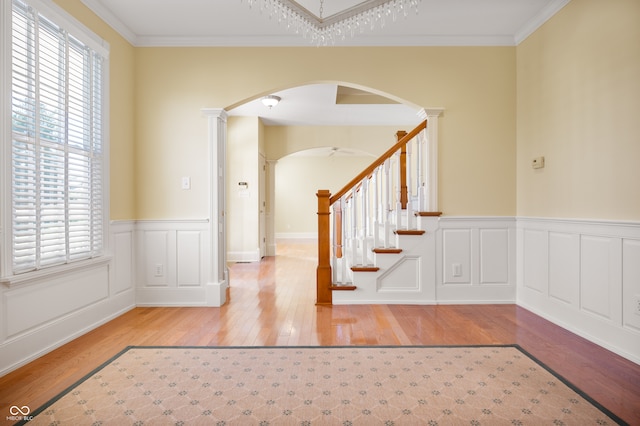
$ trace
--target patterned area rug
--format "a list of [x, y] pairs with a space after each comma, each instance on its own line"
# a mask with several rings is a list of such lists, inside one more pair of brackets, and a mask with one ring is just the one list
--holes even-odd
[[549, 370], [517, 346], [419, 347], [129, 347], [52, 401], [32, 413], [29, 425], [358, 425], [453, 425], [605, 425], [623, 422]]

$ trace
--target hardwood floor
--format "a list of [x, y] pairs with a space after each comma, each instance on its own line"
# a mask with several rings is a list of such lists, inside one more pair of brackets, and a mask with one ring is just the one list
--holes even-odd
[[640, 366], [587, 341], [515, 305], [449, 305], [429, 306], [381, 305], [314, 306], [316, 247], [312, 242], [289, 241], [278, 245], [278, 256], [266, 258], [260, 263], [242, 263], [230, 265], [230, 287], [227, 304], [220, 308], [137, 308], [0, 379], [0, 422], [4, 422], [11, 405], [28, 405], [33, 411], [129, 345], [265, 346], [346, 345], [450, 345], [473, 344], [517, 344], [631, 425], [640, 425]]

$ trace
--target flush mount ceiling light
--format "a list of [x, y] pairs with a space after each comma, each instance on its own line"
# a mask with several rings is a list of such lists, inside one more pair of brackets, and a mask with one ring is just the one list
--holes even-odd
[[383, 28], [387, 21], [394, 21], [401, 16], [406, 17], [412, 9], [417, 14], [421, 0], [369, 0], [359, 2], [353, 6], [325, 18], [323, 14], [324, 10], [324, 0], [319, 0], [319, 14], [314, 14], [294, 0], [246, 0], [250, 7], [257, 6], [262, 13], [268, 15], [270, 19], [274, 20], [299, 34], [320, 46], [325, 46], [362, 32], [366, 29], [373, 31], [377, 27]]
[[269, 96], [264, 96], [261, 100], [264, 105], [270, 109], [275, 106], [280, 102], [281, 98], [279, 96], [271, 95], [267, 95]]

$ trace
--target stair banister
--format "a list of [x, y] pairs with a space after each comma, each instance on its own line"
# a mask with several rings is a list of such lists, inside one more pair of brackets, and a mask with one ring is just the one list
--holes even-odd
[[422, 131], [426, 129], [427, 121], [425, 120], [395, 144], [354, 178], [341, 189], [330, 197], [330, 204], [334, 203], [358, 184], [367, 176], [371, 174], [373, 170], [394, 154], [398, 150], [409, 141], [418, 135]]
[[[317, 194], [318, 202], [318, 265], [316, 274], [317, 284], [317, 294], [316, 305], [332, 305], [332, 289], [346, 289], [347, 286], [334, 287], [331, 260], [331, 206], [339, 200], [345, 203], [348, 196], [350, 207], [343, 205], [340, 209], [340, 223], [334, 223], [334, 229], [338, 226], [342, 235], [341, 241], [345, 241], [344, 223], [346, 210], [350, 210], [352, 232], [350, 236], [350, 249], [354, 251], [351, 259], [357, 259], [357, 205], [357, 192], [361, 190], [362, 204], [361, 202], [363, 231], [361, 236], [362, 260], [363, 267], [367, 262], [367, 239], [369, 235], [366, 228], [370, 226], [371, 217], [367, 214], [367, 205], [370, 201], [365, 197], [368, 189], [368, 181], [380, 166], [384, 164], [386, 184], [386, 204], [392, 203], [390, 189], [391, 182], [390, 163], [391, 158], [398, 150], [403, 158], [398, 158], [397, 169], [402, 171], [397, 178], [397, 185], [402, 189], [396, 198], [400, 205], [396, 212], [396, 219], [400, 218], [403, 203], [405, 208], [411, 205], [410, 178], [410, 173], [406, 168], [406, 145], [428, 127], [426, 119], [409, 133], [398, 132], [398, 141], [390, 148], [336, 193], [332, 196], [329, 190], [319, 190]], [[336, 255], [339, 253], [343, 255], [340, 262], [340, 269], [344, 272], [347, 260], [344, 254], [347, 243], [340, 242], [336, 248]], [[389, 211], [384, 212], [385, 247], [388, 247], [388, 234]], [[345, 277], [346, 273], [341, 273], [341, 282], [346, 282]], [[400, 229], [400, 220], [396, 229]]]

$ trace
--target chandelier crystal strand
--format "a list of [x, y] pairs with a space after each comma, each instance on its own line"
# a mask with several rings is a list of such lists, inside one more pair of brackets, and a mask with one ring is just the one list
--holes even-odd
[[[361, 3], [362, 10], [356, 12], [348, 10], [329, 17], [334, 22], [326, 23], [324, 17], [324, 0], [320, 0], [319, 17], [314, 16], [295, 2], [290, 0], [247, 0], [250, 10], [259, 5], [260, 12], [279, 24], [286, 26], [287, 30], [301, 35], [319, 46], [325, 46], [329, 44], [335, 44], [337, 40], [344, 40], [349, 36], [353, 38], [357, 33], [363, 33], [367, 30], [375, 31], [376, 27], [385, 28], [388, 18], [395, 22], [399, 16], [407, 17], [412, 9], [418, 15], [420, 0], [400, 0], [378, 1], [368, 0]], [[372, 3], [368, 9], [366, 3]]]

